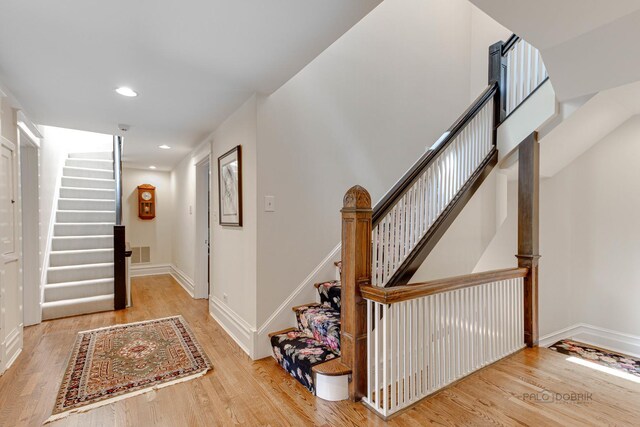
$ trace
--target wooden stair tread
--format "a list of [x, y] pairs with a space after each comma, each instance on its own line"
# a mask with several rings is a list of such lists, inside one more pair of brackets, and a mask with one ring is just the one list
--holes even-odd
[[314, 302], [313, 303], [305, 304], [300, 305], [292, 307], [292, 311], [296, 312], [300, 309], [304, 307], [314, 307], [321, 306], [322, 304]]
[[335, 358], [323, 363], [318, 364], [312, 367], [312, 371], [316, 374], [320, 374], [328, 376], [337, 376], [348, 375], [352, 373], [352, 370], [341, 362], [341, 358]]
[[296, 328], [292, 327], [279, 331], [273, 332], [268, 334], [269, 339], [270, 338], [277, 335], [285, 334], [289, 332], [297, 330]]
[[321, 282], [316, 283], [313, 285], [316, 289], [320, 287], [322, 285], [326, 283], [341, 282], [338, 280], [331, 280], [327, 281]]

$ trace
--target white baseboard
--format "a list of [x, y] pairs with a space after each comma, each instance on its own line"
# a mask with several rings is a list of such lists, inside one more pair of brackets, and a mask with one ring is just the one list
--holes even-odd
[[640, 337], [587, 324], [579, 323], [563, 329], [541, 337], [538, 345], [547, 347], [562, 339], [571, 339], [606, 349], [636, 357], [640, 357]]
[[211, 295], [209, 302], [210, 315], [216, 320], [225, 331], [238, 345], [245, 353], [255, 360], [253, 353], [255, 329], [250, 325], [222, 301]]
[[181, 270], [176, 267], [175, 265], [171, 264], [170, 267], [170, 273], [174, 278], [193, 299], [194, 297], [194, 283], [192, 279]]
[[138, 277], [156, 275], [165, 275], [167, 274], [171, 275], [192, 298], [194, 297], [194, 283], [192, 279], [181, 270], [172, 264], [150, 264], [148, 265], [132, 265], [130, 269], [130, 277]]
[[13, 364], [20, 354], [22, 350], [23, 344], [23, 325], [21, 324], [10, 332], [5, 341], [3, 345], [4, 355], [3, 360], [5, 360], [4, 366], [0, 369], [0, 373], [1, 372], [9, 368]]
[[132, 264], [130, 268], [130, 277], [138, 277], [154, 275], [171, 274], [171, 264], [154, 264], [134, 265]]
[[255, 360], [270, 356], [272, 351], [268, 335], [268, 333], [296, 326], [295, 317], [291, 310], [292, 307], [316, 301], [318, 295], [316, 289], [312, 286], [316, 283], [324, 281], [333, 280], [336, 274], [336, 268], [334, 262], [339, 260], [341, 255], [341, 244], [338, 244], [329, 254], [296, 288], [283, 302], [276, 310], [262, 325], [255, 333], [253, 340], [254, 344], [254, 355], [251, 357]]

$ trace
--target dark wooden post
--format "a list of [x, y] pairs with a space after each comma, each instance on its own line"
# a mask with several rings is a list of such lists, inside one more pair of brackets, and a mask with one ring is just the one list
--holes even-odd
[[498, 82], [498, 93], [494, 102], [495, 129], [506, 117], [506, 89], [505, 85], [506, 81], [506, 62], [502, 54], [504, 43], [505, 42], [502, 41], [495, 43], [489, 47], [488, 76], [488, 83], [490, 84]]
[[349, 386], [349, 396], [352, 401], [359, 401], [366, 394], [367, 380], [367, 365], [366, 302], [360, 294], [360, 285], [367, 285], [371, 283], [372, 244], [371, 240], [372, 232], [372, 217], [371, 198], [367, 190], [359, 186], [354, 186], [344, 195], [342, 214], [342, 236], [341, 313], [341, 362], [352, 369], [352, 377]]
[[525, 343], [530, 347], [537, 346], [539, 337], [538, 324], [538, 277], [539, 245], [539, 148], [537, 132], [534, 132], [519, 144], [519, 172], [518, 195], [518, 256], [518, 266], [530, 269], [524, 280], [524, 333]]
[[115, 225], [114, 228], [114, 309], [118, 310], [126, 308], [127, 301], [126, 288], [127, 283], [126, 270], [126, 257], [125, 226], [121, 225]]

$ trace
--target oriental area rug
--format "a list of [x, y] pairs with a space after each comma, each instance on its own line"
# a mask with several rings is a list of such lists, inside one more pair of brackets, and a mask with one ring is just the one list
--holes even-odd
[[550, 349], [566, 355], [577, 357], [620, 371], [640, 377], [640, 359], [590, 346], [579, 342], [565, 339], [558, 342], [549, 347]]
[[67, 416], [72, 413], [81, 412], [166, 386], [193, 379], [203, 375], [212, 368], [211, 363], [181, 315], [160, 319], [119, 325], [91, 330], [78, 333], [57, 397], [52, 415], [46, 422], [50, 422]]

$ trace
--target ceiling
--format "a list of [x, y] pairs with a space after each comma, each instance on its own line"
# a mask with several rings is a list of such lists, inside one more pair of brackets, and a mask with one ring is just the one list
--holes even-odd
[[[0, 7], [0, 78], [36, 123], [110, 134], [116, 133], [118, 123], [132, 126], [125, 136], [125, 162], [130, 166], [146, 167], [152, 162], [160, 169], [170, 169], [254, 92], [269, 94], [288, 80], [376, 6], [382, 0], [241, 0], [191, 0], [160, 2], [148, 0], [98, 2], [85, 0], [45, 1], [2, 0]], [[127, 85], [140, 93], [137, 98], [126, 98], [116, 94], [114, 88]], [[170, 145], [173, 150], [158, 150], [160, 144]]]
[[535, 0], [470, 0], [474, 4], [503, 25], [520, 35], [540, 50], [558, 98], [562, 101], [597, 92], [640, 80], [640, 0]]

